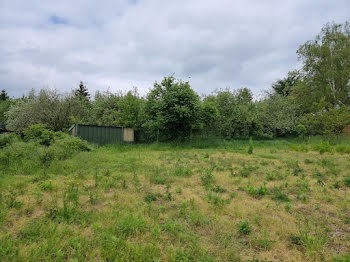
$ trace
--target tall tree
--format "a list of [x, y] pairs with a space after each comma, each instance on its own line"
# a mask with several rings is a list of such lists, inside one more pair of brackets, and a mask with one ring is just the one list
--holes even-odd
[[7, 90], [2, 90], [0, 94], [0, 101], [4, 101], [9, 100], [9, 97], [6, 91]]
[[80, 81], [79, 87], [74, 91], [75, 95], [75, 96], [88, 99], [90, 98], [90, 94], [89, 94], [88, 90], [82, 81]]
[[296, 70], [288, 72], [288, 76], [282, 79], [278, 79], [275, 83], [272, 84], [272, 88], [274, 92], [275, 93], [284, 96], [289, 96], [292, 91], [293, 87], [297, 86], [298, 84], [302, 79], [301, 73], [297, 70]]
[[148, 130], [150, 131], [150, 135], [155, 139], [170, 140], [184, 139], [190, 136], [193, 130], [198, 127], [200, 116], [200, 102], [199, 97], [190, 86], [189, 82], [178, 81], [172, 76], [165, 78], [160, 84], [156, 82], [153, 88], [147, 96], [145, 111], [147, 116], [147, 120], [144, 126]]
[[300, 89], [296, 88], [295, 93], [299, 101], [303, 101], [304, 98], [313, 99], [308, 104], [309, 106], [305, 108], [306, 112], [311, 112], [316, 110], [320, 107], [316, 104], [323, 99], [326, 109], [338, 106], [350, 106], [350, 24], [347, 22], [344, 24], [327, 23], [322, 29], [320, 34], [313, 40], [308, 41], [299, 48], [297, 52], [303, 64], [303, 69], [305, 76], [304, 82]]

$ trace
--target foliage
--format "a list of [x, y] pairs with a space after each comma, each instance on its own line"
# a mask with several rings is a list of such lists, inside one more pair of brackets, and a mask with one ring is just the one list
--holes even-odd
[[75, 96], [81, 98], [79, 99], [89, 100], [90, 96], [90, 95], [87, 88], [86, 87], [81, 80], [79, 86], [76, 90], [75, 88], [74, 92]]
[[323, 110], [319, 112], [315, 113], [310, 113], [303, 115], [300, 121], [306, 128], [308, 134], [313, 135], [325, 135], [338, 134], [342, 133], [345, 127], [350, 124], [350, 114], [349, 110], [345, 107], [341, 107], [337, 108], [335, 107], [328, 110]]
[[306, 127], [302, 124], [298, 124], [296, 127], [296, 131], [300, 137], [304, 137], [307, 131]]
[[70, 107], [65, 106], [60, 95], [54, 90], [42, 89], [37, 96], [33, 90], [29, 95], [29, 96], [19, 100], [13, 105], [12, 105], [7, 113], [8, 120], [7, 121], [9, 130], [22, 131], [32, 125], [37, 124], [45, 124], [50, 129], [56, 131], [62, 130], [70, 126], [69, 117], [70, 119]]
[[231, 89], [221, 89], [200, 98], [187, 81], [177, 80], [172, 76], [164, 78], [160, 83], [156, 82], [145, 98], [141, 97], [135, 89], [125, 93], [97, 92], [92, 100], [86, 87], [82, 81], [77, 89], [63, 96], [55, 90], [42, 89], [37, 95], [33, 91], [28, 95], [16, 100], [10, 99], [5, 91], [0, 95], [0, 123], [7, 123], [9, 129], [20, 132], [35, 124], [44, 124], [49, 129], [55, 131], [64, 131], [74, 123], [130, 127], [135, 130], [138, 141], [176, 141], [195, 140], [194, 136], [210, 136], [216, 139], [259, 138], [266, 138], [298, 136], [303, 138], [307, 135], [339, 135], [350, 125], [350, 24], [347, 22], [343, 24], [327, 23], [316, 38], [301, 45], [297, 52], [303, 67], [289, 72], [286, 77], [278, 80], [272, 84], [272, 88], [261, 100], [254, 100], [251, 90], [247, 88]]
[[24, 135], [25, 141], [29, 141], [30, 140], [38, 142], [39, 144], [49, 146], [53, 141], [55, 133], [52, 131], [45, 128], [45, 125], [41, 124], [37, 124], [29, 127], [23, 131]]
[[0, 95], [0, 102], [9, 100], [9, 97], [6, 91], [7, 90], [1, 90]]
[[16, 135], [12, 133], [3, 133], [5, 134], [0, 134], [0, 149], [1, 149], [5, 147], [12, 144], [14, 142], [18, 140], [18, 139], [17, 135]]
[[[231, 91], [228, 89], [216, 91], [214, 94], [205, 97], [203, 104], [209, 114], [205, 115], [204, 119], [209, 120], [206, 128], [214, 129], [216, 134], [226, 138], [247, 137], [259, 134], [260, 129], [257, 117], [257, 109], [253, 99], [251, 91], [247, 88], [242, 88], [235, 91]], [[215, 130], [213, 127], [215, 124]]]
[[7, 112], [9, 111], [10, 107], [13, 103], [13, 101], [11, 100], [6, 100], [4, 101], [0, 101], [0, 123], [6, 123], [7, 121]]
[[350, 25], [347, 21], [345, 24], [328, 23], [322, 28], [321, 33], [317, 36], [315, 40], [311, 40], [300, 46], [297, 52], [303, 64], [302, 70], [305, 77], [302, 85], [297, 86], [293, 92], [304, 112], [308, 113], [318, 111], [320, 107], [328, 109], [337, 106], [350, 106], [350, 100], [349, 94], [350, 88], [349, 84], [350, 72]]
[[286, 78], [277, 80], [272, 86], [274, 93], [282, 96], [286, 96], [290, 95], [293, 89], [302, 79], [301, 73], [299, 71], [296, 70], [288, 72], [288, 76]]
[[130, 91], [125, 94], [121, 93], [115, 94], [107, 92], [103, 93], [97, 92], [94, 99], [92, 106], [92, 116], [90, 121], [94, 124], [108, 126], [119, 126], [130, 127], [136, 129], [136, 130], [140, 128], [143, 122], [143, 113], [144, 101], [139, 95], [136, 88], [132, 91]]
[[275, 94], [270, 96], [266, 99], [258, 103], [258, 109], [259, 119], [261, 123], [262, 127], [262, 131], [264, 134], [268, 134], [272, 136], [284, 136], [293, 134], [299, 121], [299, 116], [298, 107], [293, 100], [289, 97], [284, 96]]
[[200, 101], [198, 96], [191, 88], [189, 82], [178, 81], [172, 76], [165, 78], [160, 84], [156, 82], [153, 88], [147, 96], [146, 106], [145, 107], [146, 121], [143, 126], [148, 132], [150, 138], [156, 140], [182, 140], [190, 137], [195, 128], [198, 127]]

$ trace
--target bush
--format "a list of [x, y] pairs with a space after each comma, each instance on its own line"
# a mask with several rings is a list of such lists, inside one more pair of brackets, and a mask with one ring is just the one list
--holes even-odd
[[66, 159], [76, 152], [87, 151], [91, 150], [90, 144], [80, 139], [61, 132], [55, 132], [48, 130], [42, 125], [34, 125], [27, 129], [26, 129], [24, 141], [20, 140], [15, 134], [5, 134], [0, 136], [0, 157], [0, 167], [7, 172], [14, 172], [18, 174], [34, 174], [40, 169], [45, 169], [49, 167], [53, 161]]
[[40, 165], [40, 161], [38, 155], [39, 155], [38, 150], [40, 146], [32, 142], [17, 141], [3, 148], [0, 152], [0, 168], [5, 170], [5, 169], [9, 172], [14, 172], [18, 174], [31, 174], [35, 173]]
[[10, 145], [14, 142], [18, 140], [18, 136], [12, 133], [3, 133], [5, 134], [0, 134], [0, 149], [1, 149], [5, 147], [8, 145]]
[[24, 130], [24, 137], [25, 141], [35, 141], [42, 145], [44, 145], [49, 146], [52, 142], [54, 138], [55, 133], [53, 131], [46, 129], [46, 126], [42, 124], [34, 124], [36, 125], [32, 125]]
[[306, 127], [302, 124], [298, 124], [296, 127], [296, 131], [300, 137], [304, 137], [307, 132], [307, 131]]
[[346, 107], [342, 107], [338, 108], [334, 107], [327, 111], [323, 111], [315, 113], [310, 113], [303, 116], [301, 122], [306, 128], [308, 134], [313, 135], [325, 135], [338, 134], [342, 133], [345, 127], [350, 124], [350, 113]]
[[87, 142], [80, 139], [79, 138], [70, 136], [66, 134], [62, 133], [57, 138], [57, 134], [56, 133], [56, 138], [55, 140], [50, 147], [50, 150], [52, 150], [55, 156], [55, 158], [61, 160], [66, 159], [76, 152], [86, 151], [90, 151], [92, 148]]

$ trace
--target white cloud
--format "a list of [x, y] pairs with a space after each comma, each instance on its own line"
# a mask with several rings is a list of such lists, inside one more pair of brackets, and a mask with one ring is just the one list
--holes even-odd
[[111, 91], [126, 90], [138, 85], [140, 92], [144, 95], [156, 80], [160, 81], [164, 76], [174, 73], [177, 78], [190, 79], [192, 86], [198, 93], [209, 93], [216, 89], [228, 87], [236, 88], [244, 86], [251, 88], [258, 95], [261, 90], [269, 88], [272, 82], [298, 66], [297, 56], [295, 52], [299, 45], [309, 39], [313, 39], [327, 21], [342, 23], [348, 16], [350, 5], [348, 0], [331, 1], [321, 0], [305, 1], [301, 0], [279, 1], [275, 0], [265, 1], [227, 1], [194, 0], [166, 1], [155, 0], [141, 1], [105, 1], [101, 2], [81, 0], [77, 1], [24, 1], [2, 0], [0, 4], [0, 89], [6, 88], [12, 96], [19, 96], [33, 88], [54, 87], [64, 92], [76, 87], [80, 80], [84, 81], [92, 93], [97, 90], [106, 90], [109, 86]]

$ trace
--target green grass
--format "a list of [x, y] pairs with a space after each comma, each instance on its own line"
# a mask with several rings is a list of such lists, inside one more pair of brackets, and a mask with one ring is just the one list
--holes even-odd
[[[89, 152], [76, 151], [69, 156], [62, 157], [62, 152], [56, 153], [55, 148], [49, 148], [19, 141], [0, 149], [0, 261], [349, 261], [350, 245], [350, 183], [349, 140], [336, 138], [303, 139], [254, 141], [254, 149], [250, 154], [248, 141], [226, 141], [218, 139], [213, 141], [194, 140], [186, 144], [115, 145], [96, 148]], [[40, 152], [40, 156], [32, 152]]]

